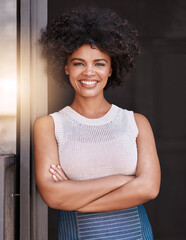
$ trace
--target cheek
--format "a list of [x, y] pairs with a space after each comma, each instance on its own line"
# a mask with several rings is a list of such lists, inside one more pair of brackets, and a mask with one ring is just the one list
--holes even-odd
[[69, 71], [69, 80], [72, 86], [76, 86], [77, 84], [79, 73], [76, 71]]
[[111, 70], [109, 69], [103, 69], [105, 70], [101, 70], [100, 73], [102, 76], [102, 77], [107, 78], [111, 75]]
[[74, 67], [68, 69], [70, 70], [68, 71], [69, 73], [69, 77], [70, 75], [73, 79], [78, 78], [78, 77], [81, 73], [83, 71], [79, 68], [72, 68]]

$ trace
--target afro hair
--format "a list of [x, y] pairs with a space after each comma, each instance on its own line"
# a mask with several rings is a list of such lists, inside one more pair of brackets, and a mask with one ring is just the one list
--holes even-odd
[[68, 76], [65, 75], [64, 69], [68, 56], [84, 44], [90, 44], [92, 47], [95, 46], [101, 51], [105, 52], [111, 57], [112, 73], [105, 88], [119, 86], [123, 85], [129, 71], [135, 67], [135, 56], [139, 55], [140, 51], [137, 30], [130, 25], [127, 20], [121, 18], [113, 11], [109, 9], [79, 7], [72, 9], [68, 12], [64, 13], [47, 26], [46, 28], [41, 31], [40, 43], [42, 47], [42, 54], [47, 60], [47, 72], [50, 77], [60, 79], [61, 83], [68, 81]]

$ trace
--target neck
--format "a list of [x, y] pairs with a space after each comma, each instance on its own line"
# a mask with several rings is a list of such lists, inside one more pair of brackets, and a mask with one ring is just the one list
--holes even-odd
[[97, 118], [101, 117], [110, 109], [111, 105], [112, 104], [108, 103], [104, 96], [104, 95], [92, 98], [88, 98], [77, 96], [75, 94], [75, 96], [74, 100], [70, 106], [72, 108], [80, 114], [85, 117], [90, 118]]

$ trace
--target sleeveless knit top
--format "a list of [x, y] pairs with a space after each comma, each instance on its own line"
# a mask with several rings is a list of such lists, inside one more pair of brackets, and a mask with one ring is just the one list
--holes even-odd
[[[129, 175], [135, 175], [137, 163], [137, 153], [136, 138], [138, 134], [138, 129], [135, 121], [133, 112], [120, 108], [112, 104], [110, 110], [102, 117], [95, 119], [86, 118], [78, 113], [69, 106], [64, 108], [58, 112], [51, 114], [54, 120], [55, 132], [55, 136], [57, 141], [60, 164], [69, 179], [74, 180], [81, 180], [92, 179], [110, 175], [120, 174]], [[143, 205], [140, 205], [135, 207], [118, 211], [83, 213], [75, 211], [71, 211], [59, 210], [58, 231], [58, 240], [153, 240], [153, 236], [150, 224]]]
[[91, 179], [105, 176], [118, 174], [131, 175], [135, 175], [137, 163], [137, 155], [136, 138], [138, 134], [138, 129], [134, 117], [133, 112], [120, 108], [112, 104], [110, 110], [102, 117], [96, 119], [92, 119], [84, 117], [68, 106], [57, 112], [50, 115], [54, 118], [55, 134], [57, 140], [60, 163], [68, 178], [72, 180], [80, 180]]

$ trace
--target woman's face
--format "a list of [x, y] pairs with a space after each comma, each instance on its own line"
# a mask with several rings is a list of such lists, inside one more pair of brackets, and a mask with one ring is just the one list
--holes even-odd
[[84, 97], [92, 97], [100, 95], [98, 94], [103, 94], [103, 90], [107, 82], [109, 76], [111, 76], [112, 71], [111, 64], [111, 60], [109, 55], [105, 53], [100, 51], [97, 47], [91, 48], [91, 45], [85, 44], [75, 51], [68, 57], [67, 62], [65, 69], [66, 74], [69, 75], [70, 82], [75, 91], [75, 93]]

